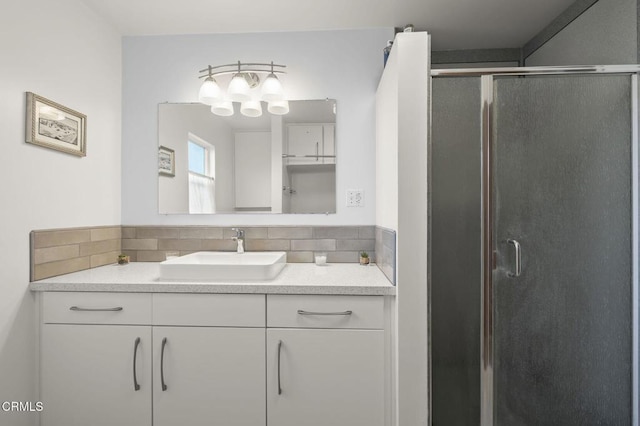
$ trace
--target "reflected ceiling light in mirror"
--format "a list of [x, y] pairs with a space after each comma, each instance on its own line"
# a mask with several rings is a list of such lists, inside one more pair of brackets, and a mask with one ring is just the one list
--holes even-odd
[[[229, 107], [228, 103], [223, 105], [220, 101], [231, 102], [241, 102], [241, 113], [250, 117], [259, 117], [262, 113], [261, 100], [269, 102], [269, 106], [273, 102], [285, 102], [284, 89], [276, 74], [284, 74], [285, 65], [279, 65], [272, 63], [243, 63], [239, 61], [237, 63], [215, 66], [208, 65], [206, 69], [200, 70], [199, 78], [205, 78], [204, 82], [200, 89], [199, 98], [200, 102], [211, 106], [214, 114], [227, 116], [233, 114], [233, 106]], [[215, 78], [224, 75], [232, 75], [225, 97]], [[272, 112], [270, 106], [268, 110], [273, 114], [287, 114], [289, 105], [285, 107], [274, 107], [274, 110], [280, 112]], [[259, 91], [261, 99], [256, 99], [254, 93], [258, 92], [261, 81], [260, 75], [266, 76]]]
[[286, 99], [281, 101], [272, 101], [268, 103], [268, 112], [275, 115], [284, 115], [288, 113], [289, 111], [289, 103]]
[[242, 102], [240, 111], [242, 115], [249, 117], [258, 117], [262, 115], [262, 108], [260, 100], [249, 100], [251, 101]]
[[232, 116], [234, 113], [233, 103], [229, 100], [221, 100], [223, 101], [218, 101], [213, 104], [211, 108], [211, 112], [216, 115], [221, 116], [227, 117], [228, 116]]

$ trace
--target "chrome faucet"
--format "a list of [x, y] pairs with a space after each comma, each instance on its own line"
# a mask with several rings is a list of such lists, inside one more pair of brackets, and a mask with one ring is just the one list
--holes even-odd
[[241, 254], [245, 252], [244, 248], [245, 232], [244, 230], [237, 228], [232, 228], [232, 230], [236, 232], [236, 234], [232, 239], [237, 242], [237, 254]]

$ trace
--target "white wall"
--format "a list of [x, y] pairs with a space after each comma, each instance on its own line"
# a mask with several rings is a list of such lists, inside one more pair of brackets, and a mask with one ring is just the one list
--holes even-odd
[[[0, 240], [0, 360], [0, 401], [32, 401], [36, 398], [34, 297], [28, 289], [29, 275], [29, 232], [34, 229], [120, 224], [121, 196], [120, 159], [121, 101], [121, 40], [119, 34], [79, 0], [27, 0], [20, 2], [4, 2], [0, 16], [2, 65], [0, 69], [0, 120], [3, 129], [0, 198], [4, 201], [0, 213], [2, 232]], [[25, 91], [30, 91], [87, 114], [87, 157], [81, 158], [25, 143]], [[15, 426], [36, 424], [34, 414], [13, 414], [0, 411], [0, 424]]]
[[637, 17], [637, 0], [600, 0], [525, 60], [526, 66], [565, 65], [575, 65], [634, 64], [638, 62]]
[[427, 32], [398, 33], [377, 94], [377, 112], [378, 192], [377, 225], [397, 230], [397, 293], [396, 297], [397, 381], [397, 420], [399, 426], [426, 426], [429, 420], [428, 287], [428, 230], [429, 216], [428, 197], [430, 102], [430, 41]]
[[[382, 70], [382, 50], [393, 33], [393, 28], [357, 30], [196, 35], [180, 36], [125, 37], [123, 44], [123, 204], [122, 217], [124, 225], [145, 224], [199, 224], [222, 225], [297, 224], [320, 225], [328, 224], [369, 225], [375, 223], [375, 92]], [[232, 63], [239, 60], [250, 62], [274, 62], [287, 65], [287, 74], [281, 78], [289, 99], [337, 99], [337, 187], [338, 209], [336, 215], [281, 215], [259, 214], [225, 215], [159, 215], [157, 208], [157, 104], [161, 102], [196, 102], [200, 82], [196, 73], [208, 65]], [[367, 196], [364, 208], [345, 208], [346, 188], [362, 188]]]

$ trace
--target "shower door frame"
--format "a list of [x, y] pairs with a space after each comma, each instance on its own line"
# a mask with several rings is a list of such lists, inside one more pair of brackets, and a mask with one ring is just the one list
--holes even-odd
[[[480, 353], [481, 374], [480, 405], [480, 426], [494, 426], [493, 341], [493, 283], [494, 247], [493, 234], [494, 230], [493, 175], [492, 133], [493, 129], [494, 84], [496, 77], [513, 76], [574, 75], [596, 74], [629, 75], [631, 79], [631, 101], [632, 127], [631, 131], [632, 191], [632, 345], [632, 397], [632, 426], [639, 426], [639, 347], [640, 338], [639, 293], [639, 266], [638, 257], [640, 253], [639, 194], [639, 169], [638, 124], [640, 120], [639, 109], [638, 77], [640, 73], [640, 65], [601, 65], [597, 66], [481, 68], [457, 69], [431, 69], [431, 78], [452, 77], [480, 77], [481, 90], [482, 198], [481, 226], [482, 244], [481, 326]], [[431, 352], [428, 362], [431, 366]]]

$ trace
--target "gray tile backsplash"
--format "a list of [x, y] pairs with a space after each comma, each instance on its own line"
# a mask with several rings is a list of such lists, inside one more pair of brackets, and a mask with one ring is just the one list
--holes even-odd
[[[236, 243], [232, 239], [235, 234], [231, 227], [201, 226], [114, 226], [104, 227], [62, 229], [31, 231], [31, 279], [36, 280], [117, 262], [118, 253], [128, 254], [133, 262], [157, 262], [165, 260], [167, 252], [178, 252], [182, 255], [197, 251], [235, 251]], [[287, 251], [287, 262], [310, 263], [314, 261], [314, 252], [319, 251], [327, 252], [328, 262], [345, 263], [358, 263], [360, 252], [365, 251], [395, 285], [395, 231], [375, 226], [242, 226], [245, 233], [245, 249], [249, 251]]]

